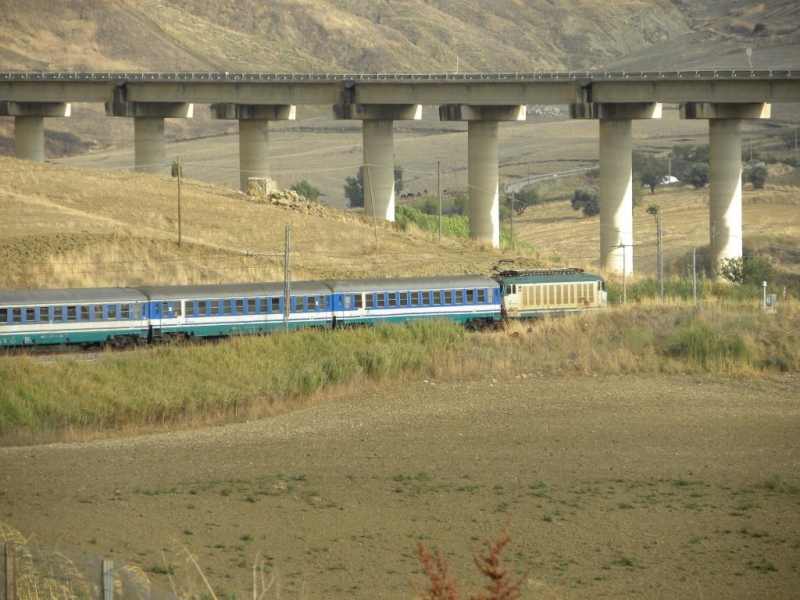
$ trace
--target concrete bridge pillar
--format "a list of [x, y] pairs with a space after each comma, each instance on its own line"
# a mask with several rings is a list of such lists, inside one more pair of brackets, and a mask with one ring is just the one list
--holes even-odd
[[393, 120], [421, 120], [421, 105], [369, 105], [354, 103], [346, 103], [333, 106], [334, 117], [338, 119], [362, 119], [364, 208], [367, 215], [373, 215], [377, 218], [388, 221], [395, 221], [394, 155], [393, 148]]
[[105, 111], [107, 116], [120, 117], [134, 117], [135, 168], [136, 172], [162, 173], [168, 165], [165, 157], [164, 118], [193, 118], [193, 104], [176, 102], [136, 102], [124, 100], [125, 88], [119, 88], [115, 93], [114, 101], [105, 103]]
[[468, 121], [468, 170], [469, 220], [470, 238], [479, 242], [489, 244], [494, 248], [500, 247], [499, 189], [499, 121], [524, 121], [526, 117], [526, 106], [508, 106], [460, 105], [460, 104], [439, 106], [440, 119], [444, 121]]
[[743, 251], [741, 119], [770, 119], [771, 105], [763, 103], [722, 104], [706, 103], [688, 103], [680, 106], [681, 119], [709, 119], [709, 159], [710, 217], [709, 228], [712, 269], [715, 274], [721, 261], [742, 257]]
[[247, 192], [248, 186], [248, 178], [253, 177], [269, 177], [269, 157], [268, 126], [270, 120], [296, 120], [296, 105], [258, 105], [227, 103], [211, 104], [212, 117], [218, 119], [237, 119], [239, 123], [239, 131], [240, 191]]
[[661, 118], [662, 107], [660, 103], [632, 103], [628, 104], [604, 103], [586, 103], [570, 105], [570, 117], [580, 119], [599, 119], [600, 193], [600, 268], [609, 271], [629, 274], [633, 272], [632, 140], [632, 119]]
[[44, 162], [45, 158], [44, 145], [44, 117], [69, 117], [71, 113], [71, 107], [70, 103], [46, 102], [23, 102], [1, 101], [0, 106], [0, 116], [14, 116], [15, 124], [15, 154], [16, 158], [38, 162]]

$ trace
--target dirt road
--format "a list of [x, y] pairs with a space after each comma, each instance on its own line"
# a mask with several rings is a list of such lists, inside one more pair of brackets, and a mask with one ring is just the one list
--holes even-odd
[[179, 592], [202, 591], [196, 570], [187, 563], [183, 547], [190, 550], [222, 597], [251, 598], [252, 566], [257, 556], [280, 583], [279, 597], [335, 600], [412, 598], [409, 580], [420, 578], [414, 547], [418, 538], [441, 547], [466, 598], [480, 581], [471, 556], [508, 521], [515, 539], [504, 556], [514, 573], [526, 574], [523, 598], [791, 598], [800, 591], [800, 382], [792, 376], [757, 381], [677, 376], [556, 379], [520, 376], [514, 379], [441, 384], [419, 381], [367, 397], [313, 407], [260, 422], [89, 443], [0, 449], [0, 518], [42, 545], [84, 548], [146, 569], [159, 587], [170, 588], [166, 576], [154, 572], [170, 569]]

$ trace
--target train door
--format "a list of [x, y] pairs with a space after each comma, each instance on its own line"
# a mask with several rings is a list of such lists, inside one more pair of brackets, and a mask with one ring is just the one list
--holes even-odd
[[519, 317], [519, 299], [517, 285], [504, 283], [502, 284], [503, 304], [502, 308], [506, 315], [510, 317]]

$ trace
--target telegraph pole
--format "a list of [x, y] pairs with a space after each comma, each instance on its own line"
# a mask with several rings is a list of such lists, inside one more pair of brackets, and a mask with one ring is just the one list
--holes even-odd
[[439, 207], [439, 242], [441, 245], [442, 237], [442, 198], [441, 175], [441, 161], [437, 156], [437, 188]]
[[284, 332], [288, 332], [289, 328], [289, 323], [291, 304], [291, 296], [290, 283], [291, 277], [290, 262], [291, 240], [291, 228], [286, 225], [285, 232], [285, 250], [284, 297], [284, 305], [283, 318]]
[[656, 217], [657, 229], [657, 245], [658, 267], [658, 276], [661, 302], [663, 303], [664, 299], [664, 277], [663, 258], [662, 217], [658, 216]]

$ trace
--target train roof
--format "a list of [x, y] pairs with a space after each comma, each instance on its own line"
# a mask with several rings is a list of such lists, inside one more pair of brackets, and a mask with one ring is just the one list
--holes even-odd
[[603, 281], [602, 277], [595, 274], [585, 273], [582, 269], [572, 268], [560, 268], [555, 269], [510, 270], [499, 273], [496, 278], [500, 283], [509, 284], [576, 282]]
[[72, 289], [30, 290], [0, 290], [0, 306], [25, 306], [71, 304], [114, 303], [121, 302], [144, 302], [148, 299], [138, 290], [134, 288], [70, 288]]
[[[284, 282], [265, 282], [261, 283], [212, 284], [179, 286], [145, 286], [137, 288], [151, 300], [192, 299], [218, 299], [267, 296], [279, 296], [284, 294], [285, 286]], [[317, 282], [298, 281], [290, 283], [290, 291], [292, 295], [325, 295], [330, 294], [330, 290], [324, 285]]]
[[336, 293], [363, 292], [396, 291], [414, 291], [444, 289], [460, 289], [486, 287], [496, 287], [496, 282], [489, 277], [477, 275], [459, 275], [455, 276], [415, 277], [390, 278], [386, 279], [377, 278], [371, 279], [327, 280], [323, 282], [327, 285]]

